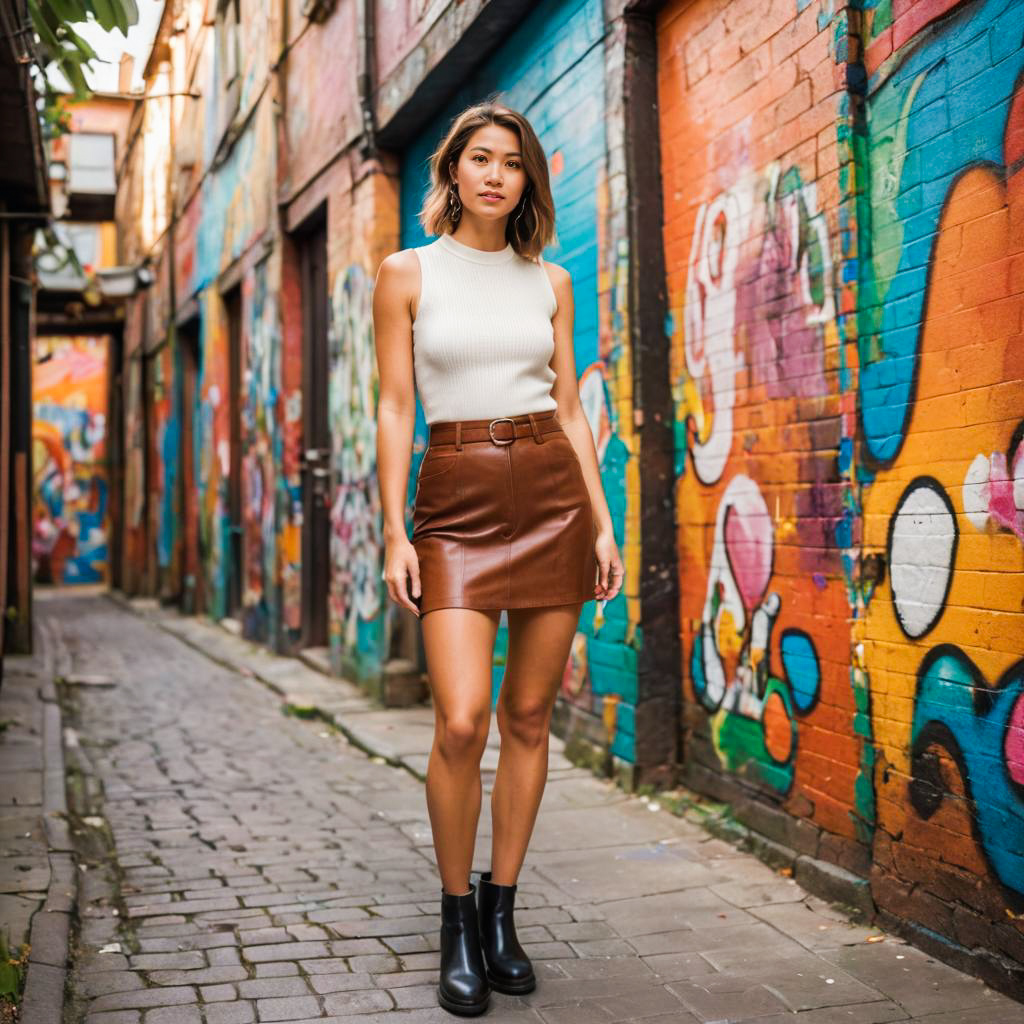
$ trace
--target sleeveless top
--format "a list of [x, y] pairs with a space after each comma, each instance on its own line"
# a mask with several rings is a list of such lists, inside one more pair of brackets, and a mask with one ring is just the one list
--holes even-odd
[[519, 255], [509, 243], [500, 251], [477, 250], [444, 233], [428, 244], [414, 248], [421, 266], [421, 291], [413, 328], [414, 377], [427, 424], [466, 419], [489, 419], [557, 409], [557, 403], [550, 391], [557, 374], [548, 365], [554, 353], [553, 316], [558, 304], [542, 261], [535, 263]]

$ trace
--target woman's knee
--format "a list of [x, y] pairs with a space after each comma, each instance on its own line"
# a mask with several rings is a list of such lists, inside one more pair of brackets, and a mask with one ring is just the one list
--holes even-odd
[[453, 715], [447, 717], [439, 716], [436, 726], [436, 738], [440, 753], [447, 759], [457, 759], [474, 756], [481, 756], [487, 740], [489, 725], [489, 716], [475, 715]]
[[539, 746], [547, 741], [550, 729], [551, 705], [549, 701], [518, 701], [499, 704], [498, 715], [499, 728], [503, 738], [507, 736], [520, 743], [531, 746]]

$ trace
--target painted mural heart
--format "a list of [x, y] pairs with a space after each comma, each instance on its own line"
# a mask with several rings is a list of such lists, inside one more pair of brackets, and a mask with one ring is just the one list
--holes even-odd
[[724, 529], [726, 550], [736, 584], [745, 608], [750, 612], [759, 603], [767, 587], [771, 572], [773, 548], [772, 528], [770, 518], [762, 501], [752, 502], [741, 497], [738, 501], [727, 510]]

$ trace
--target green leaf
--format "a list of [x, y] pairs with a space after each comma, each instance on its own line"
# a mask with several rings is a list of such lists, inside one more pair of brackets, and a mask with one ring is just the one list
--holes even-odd
[[62, 68], [69, 82], [72, 86], [76, 99], [86, 99], [91, 95], [91, 91], [86, 80], [79, 64], [74, 59], [69, 59], [62, 64]]
[[136, 0], [120, 0], [125, 12], [129, 25], [134, 25], [138, 23], [139, 18], [139, 14]]
[[39, 19], [33, 18], [34, 27], [49, 55], [54, 60], [60, 61], [63, 52], [63, 48], [57, 37], [52, 30], [45, 17], [40, 11]]
[[97, 21], [104, 30], [111, 31], [115, 28], [119, 27], [118, 14], [116, 7], [116, 0], [90, 0], [93, 13]]
[[82, 55], [82, 59], [86, 61], [95, 60], [99, 59], [97, 55], [89, 43], [79, 35], [69, 26], [65, 25], [64, 30], [68, 38], [78, 49]]
[[55, 13], [65, 27], [71, 24], [88, 20], [89, 10], [76, 0], [48, 0], [48, 5]]

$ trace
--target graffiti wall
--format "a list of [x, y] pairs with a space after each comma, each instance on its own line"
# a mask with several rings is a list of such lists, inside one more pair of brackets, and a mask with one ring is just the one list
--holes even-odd
[[[852, 840], [868, 811], [858, 806], [859, 744], [852, 727], [858, 697], [850, 680], [845, 514], [848, 496], [839, 456], [851, 443], [855, 422], [844, 411], [840, 382], [832, 232], [826, 211], [835, 209], [838, 180], [817, 170], [835, 156], [832, 68], [828, 30], [818, 30], [812, 9], [799, 16], [790, 52], [778, 52], [779, 66], [770, 71], [773, 37], [794, 12], [777, 13], [778, 26], [765, 19], [760, 4], [718, 3], [665, 10], [660, 35], [665, 229], [677, 443], [677, 506], [688, 755], [692, 780], [718, 771], [735, 777], [769, 801]], [[725, 7], [746, 24], [751, 52], [740, 60], [726, 29]], [[819, 124], [832, 127], [832, 139], [819, 143]], [[810, 143], [791, 151], [795, 132]], [[813, 118], [814, 101], [827, 110]]]
[[330, 375], [328, 394], [334, 488], [330, 514], [330, 549], [329, 636], [332, 661], [339, 670], [343, 667], [356, 679], [379, 672], [384, 655], [382, 640], [384, 634], [383, 611], [388, 598], [380, 577], [384, 549], [381, 525], [382, 521], [376, 465], [376, 411], [378, 387], [371, 304], [373, 281], [359, 264], [336, 274], [331, 296], [328, 352]]
[[[547, 155], [556, 211], [557, 240], [543, 256], [565, 267], [573, 277], [575, 308], [575, 359], [581, 397], [594, 436], [618, 543], [627, 567], [623, 591], [599, 613], [595, 601], [585, 603], [572, 655], [566, 666], [561, 694], [562, 730], [582, 735], [629, 762], [635, 759], [636, 654], [641, 640], [637, 597], [639, 500], [625, 288], [628, 265], [624, 225], [617, 218], [609, 187], [605, 100], [604, 18], [601, 3], [552, 0], [538, 5], [480, 71], [468, 80], [404, 155], [402, 182], [402, 239], [405, 246], [429, 243], [416, 218], [428, 181], [423, 172], [426, 159], [460, 109], [498, 90], [502, 101], [526, 113], [537, 130]], [[419, 408], [409, 497], [428, 434]], [[504, 669], [507, 628], [503, 617], [494, 666], [495, 697]]]
[[107, 521], [108, 483], [105, 459], [107, 430], [108, 354], [110, 339], [106, 336], [41, 336], [36, 338], [33, 374], [33, 425], [32, 429], [33, 493], [32, 551], [34, 580], [38, 583], [67, 584], [103, 582], [107, 576]]
[[[867, 878], [878, 907], [973, 949], [982, 935], [1004, 954], [1024, 959], [1021, 910], [1024, 836], [1024, 661], [1024, 556], [1024, 345], [1024, 219], [1020, 207], [1024, 127], [1024, 9], [1001, 2], [877, 4], [837, 19], [823, 3], [786, 10], [734, 2], [670, 5], [659, 14], [659, 82], [672, 371], [675, 401], [686, 778], [700, 789], [761, 808], [800, 852], [823, 856]], [[843, 83], [864, 74], [866, 100], [852, 100]]]
[[886, 570], [867, 605], [863, 636], [878, 762], [875, 776], [878, 813], [872, 876], [877, 904], [972, 947], [982, 933], [993, 950], [1024, 960], [1024, 808], [1024, 321], [1024, 7], [988, 1], [953, 6], [921, 4], [917, 27], [903, 37], [881, 8], [866, 24], [869, 82], [865, 156], [872, 248], [859, 269], [858, 348], [864, 547]]

